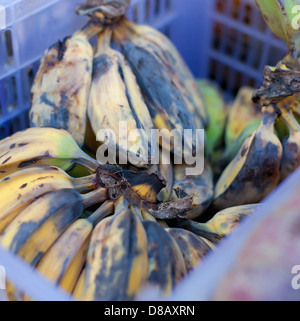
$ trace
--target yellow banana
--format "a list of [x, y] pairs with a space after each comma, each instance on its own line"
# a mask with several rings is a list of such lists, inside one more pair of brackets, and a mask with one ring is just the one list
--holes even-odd
[[95, 172], [99, 165], [97, 161], [82, 151], [68, 132], [52, 128], [31, 128], [16, 133], [11, 136], [0, 141], [0, 179], [21, 169], [36, 166], [55, 166], [67, 171], [75, 164], [79, 164], [87, 169], [91, 172]]
[[247, 204], [255, 204], [261, 201], [278, 185], [280, 178], [280, 166], [283, 148], [280, 141], [274, 133], [274, 124], [278, 116], [273, 106], [263, 107], [263, 118], [260, 126], [252, 135], [248, 137], [237, 155], [227, 167], [219, 179], [216, 186], [215, 191], [214, 206], [218, 211], [229, 207]]
[[101, 27], [89, 22], [83, 29], [68, 37], [49, 48], [45, 53], [41, 61], [40, 67], [35, 79], [32, 89], [32, 104], [30, 112], [30, 121], [31, 127], [51, 127], [68, 130], [81, 148], [83, 144], [86, 128], [86, 117], [88, 98], [90, 89], [92, 73], [93, 49], [89, 41], [90, 38], [101, 31]]
[[74, 222], [57, 240], [41, 259], [36, 267], [39, 272], [57, 285], [61, 287], [67, 292], [72, 293], [76, 282], [84, 265], [92, 231], [95, 226], [103, 219], [114, 212], [114, 207], [113, 202], [107, 200], [99, 209], [86, 219], [80, 219]]
[[[186, 152], [192, 155], [197, 148], [195, 139], [186, 139], [186, 144], [181, 146], [180, 142], [183, 142], [184, 132], [185, 129], [193, 130], [195, 134], [196, 129], [203, 129], [208, 122], [208, 118], [206, 108], [202, 96], [192, 75], [174, 47], [170, 48], [170, 41], [166, 39], [162, 39], [162, 35], [150, 27], [136, 25], [124, 18], [120, 24], [114, 30], [114, 39], [119, 44], [133, 71], [144, 96], [152, 118], [155, 128], [163, 131], [162, 136], [162, 142], [171, 145], [173, 152], [182, 157], [182, 148], [184, 147]], [[197, 115], [198, 110], [202, 110], [202, 115], [194, 116], [192, 115]], [[194, 105], [201, 104], [198, 108]], [[180, 139], [176, 135], [176, 133], [180, 135]], [[163, 46], [169, 46], [165, 49]], [[176, 131], [174, 139], [174, 130]]]
[[207, 253], [211, 251], [211, 249], [209, 245], [197, 235], [189, 231], [183, 229], [177, 228], [169, 228], [165, 230], [170, 234], [170, 235], [177, 243], [182, 253], [186, 267], [187, 272], [189, 272], [202, 262]]
[[[152, 144], [152, 140], [156, 142], [153, 124], [147, 107], [142, 96], [140, 89], [136, 83], [136, 79], [128, 64], [121, 53], [111, 48], [110, 44], [112, 31], [108, 29], [99, 34], [97, 51], [95, 55], [93, 76], [88, 107], [88, 115], [92, 128], [100, 143], [105, 143], [104, 147], [115, 149], [119, 152], [119, 164], [127, 164], [127, 158], [130, 163], [139, 167], [147, 167], [151, 162], [151, 154], [156, 156], [156, 144]], [[117, 159], [111, 161], [117, 162]], [[102, 130], [102, 134], [98, 133]]]
[[262, 117], [261, 106], [257, 104], [253, 103], [252, 98], [254, 91], [254, 89], [250, 87], [242, 87], [239, 91], [235, 100], [231, 108], [228, 119], [225, 132], [225, 143], [227, 148], [233, 145], [248, 125], [254, 121], [260, 121]]
[[124, 301], [133, 300], [138, 291], [144, 286], [147, 278], [148, 257], [147, 254], [147, 237], [141, 221], [132, 211], [126, 209], [119, 213], [115, 213], [109, 221], [104, 220], [97, 225], [92, 234], [90, 245], [88, 251], [86, 266], [86, 272], [84, 278], [84, 283], [80, 299], [86, 301]]
[[186, 213], [190, 219], [195, 219], [202, 215], [205, 210], [209, 207], [213, 199], [214, 195], [214, 191], [213, 174], [210, 165], [206, 162], [204, 171], [201, 175], [195, 176], [186, 176], [186, 169], [189, 167], [185, 165], [175, 165], [174, 168], [175, 177], [174, 181], [173, 190], [174, 190], [172, 195], [171, 200], [174, 201], [187, 196], [193, 196], [193, 209]]
[[148, 269], [148, 284], [151, 286], [157, 286], [162, 290], [164, 294], [169, 294], [173, 289], [187, 273], [184, 259], [179, 247], [175, 240], [170, 236], [162, 226], [156, 222], [144, 221], [143, 224], [147, 235], [148, 247], [148, 256], [149, 260]]
[[187, 230], [203, 238], [206, 243], [211, 247], [210, 243], [215, 244], [224, 238], [230, 235], [239, 225], [244, 218], [250, 215], [256, 211], [262, 204], [251, 204], [249, 205], [245, 205], [228, 208], [219, 212], [214, 215], [212, 219], [205, 223], [201, 223], [194, 221], [184, 220], [177, 222], [179, 227]]
[[74, 179], [61, 170], [55, 167], [45, 167], [41, 166], [22, 170], [8, 176], [0, 181], [0, 235], [14, 218], [19, 215], [20, 212], [39, 197], [47, 193], [57, 191], [63, 189], [74, 189], [81, 192], [96, 188], [98, 186], [95, 179], [95, 175], [87, 177]]

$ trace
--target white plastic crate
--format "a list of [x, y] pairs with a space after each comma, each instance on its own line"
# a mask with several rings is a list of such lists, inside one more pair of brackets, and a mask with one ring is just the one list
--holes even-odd
[[[273, 64], [285, 55], [286, 51], [285, 44], [273, 36], [263, 21], [252, 0], [133, 0], [127, 16], [135, 21], [152, 25], [161, 30], [169, 36], [181, 52], [196, 77], [209, 78], [217, 81], [221, 86], [228, 97], [232, 97], [242, 85], [249, 85], [257, 87], [262, 81], [263, 66], [267, 64]], [[0, 5], [5, 8], [6, 18], [6, 28], [0, 31], [0, 139], [28, 126], [28, 110], [30, 106], [30, 89], [42, 55], [45, 49], [49, 46], [83, 26], [86, 20], [82, 17], [77, 16], [74, 12], [80, 1], [76, 0], [0, 0]], [[6, 268], [6, 277], [36, 300], [65, 300], [66, 296], [38, 275], [20, 260], [0, 248], [0, 264]], [[195, 272], [192, 277], [197, 278]]]

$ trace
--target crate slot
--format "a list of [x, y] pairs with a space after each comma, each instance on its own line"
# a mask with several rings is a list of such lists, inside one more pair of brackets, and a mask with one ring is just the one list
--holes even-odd
[[3, 31], [2, 31], [0, 35], [0, 46], [1, 50], [0, 54], [2, 62], [3, 69], [6, 69], [11, 67], [14, 63], [14, 56], [13, 37], [12, 30], [8, 29]]

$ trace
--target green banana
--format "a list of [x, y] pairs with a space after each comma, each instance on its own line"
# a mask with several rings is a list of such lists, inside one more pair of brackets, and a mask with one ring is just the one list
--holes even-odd
[[255, 0], [256, 4], [260, 10], [265, 21], [275, 35], [285, 41], [287, 45], [290, 52], [297, 56], [300, 39], [299, 24], [299, 7], [297, 8], [300, 4], [300, 0]]

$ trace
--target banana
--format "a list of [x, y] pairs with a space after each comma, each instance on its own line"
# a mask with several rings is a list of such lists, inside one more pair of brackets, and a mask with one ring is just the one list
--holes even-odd
[[[58, 191], [52, 192], [42, 196], [26, 207], [8, 226], [0, 237], [0, 245], [24, 260], [34, 267], [38, 263], [41, 258], [66, 229], [77, 219], [81, 216], [83, 209], [95, 204], [105, 201], [107, 194], [105, 189], [100, 189], [91, 193], [83, 195], [72, 189], [64, 189]], [[23, 300], [25, 295], [14, 289], [13, 284], [7, 283], [8, 293], [10, 300]]]
[[82, 178], [73, 178], [71, 177], [61, 170], [55, 167], [35, 167], [27, 169], [21, 170], [4, 178], [0, 182], [0, 235], [12, 220], [19, 215], [19, 213], [39, 197], [47, 193], [65, 189], [74, 189], [80, 192], [91, 190], [98, 186], [95, 179], [95, 175]]
[[80, 274], [76, 283], [74, 289], [72, 293], [72, 295], [76, 300], [80, 300], [80, 299], [82, 295], [83, 287], [84, 285], [86, 272], [85, 267], [84, 267]]
[[147, 237], [141, 221], [132, 211], [125, 209], [124, 211], [114, 214], [112, 218], [105, 219], [98, 224], [92, 233], [91, 241], [89, 246], [86, 264], [86, 270], [80, 300], [87, 301], [126, 301], [133, 300], [138, 291], [144, 286], [147, 279], [148, 256], [147, 255]]
[[280, 141], [274, 133], [274, 124], [278, 116], [273, 106], [263, 107], [263, 118], [260, 127], [247, 138], [237, 155], [224, 171], [217, 183], [215, 190], [215, 195], [213, 205], [218, 211], [229, 207], [247, 204], [256, 204], [263, 200], [278, 184], [280, 180], [280, 166], [283, 148]]
[[198, 265], [202, 262], [207, 253], [208, 253], [212, 250], [209, 245], [197, 235], [189, 231], [183, 229], [177, 228], [169, 228], [165, 230], [170, 234], [170, 235], [177, 243], [182, 253], [186, 267], [187, 272], [191, 271]]
[[210, 121], [208, 126], [206, 130], [206, 135], [205, 150], [208, 160], [212, 162], [214, 152], [221, 146], [223, 142], [223, 138], [225, 130], [227, 118], [226, 106], [221, 90], [217, 84], [213, 82], [209, 81], [205, 79], [201, 79], [197, 81], [198, 87], [199, 87], [202, 94], [207, 107], [207, 111], [209, 116]]
[[298, 25], [298, 21], [297, 17], [299, 10], [294, 10], [296, 6], [300, 4], [299, 0], [255, 0], [256, 4], [260, 10], [265, 21], [275, 35], [285, 41], [288, 47], [290, 53], [294, 53], [295, 57], [297, 56], [300, 38], [300, 34]]
[[281, 180], [285, 180], [291, 174], [300, 166], [300, 126], [289, 107], [285, 105], [284, 100], [277, 105], [280, 109], [281, 113], [281, 118], [287, 126], [289, 130], [289, 136], [283, 143], [283, 153], [281, 165]]
[[[155, 157], [158, 151], [156, 149], [156, 141], [154, 129], [150, 114], [142, 96], [140, 89], [137, 84], [136, 79], [122, 54], [110, 47], [112, 30], [108, 29], [99, 34], [97, 51], [95, 55], [93, 76], [88, 107], [88, 115], [92, 128], [100, 143], [104, 143], [109, 148], [116, 148], [119, 153], [119, 165], [126, 164], [128, 159], [131, 164], [141, 167], [147, 167], [151, 162], [151, 156]], [[103, 130], [103, 134], [99, 135], [99, 130]]]
[[0, 141], [0, 179], [21, 169], [24, 169], [35, 166], [55, 166], [61, 168], [66, 171], [70, 170], [75, 164], [79, 164], [91, 172], [95, 172], [99, 165], [99, 163], [80, 149], [71, 135], [67, 131], [51, 128], [31, 128], [18, 132], [7, 138]]
[[238, 227], [243, 219], [249, 216], [257, 210], [262, 204], [250, 204], [246, 205], [232, 207], [228, 208], [217, 213], [206, 223], [200, 223], [195, 221], [187, 220], [182, 220], [177, 222], [178, 227], [185, 229], [191, 232], [200, 237], [204, 238], [204, 242], [205, 242], [211, 247], [210, 241], [213, 245], [219, 243], [223, 239], [231, 235], [234, 230]]
[[112, 201], [106, 201], [99, 209], [86, 219], [80, 219], [75, 221], [57, 240], [41, 259], [36, 267], [37, 271], [62, 288], [71, 294], [73, 290], [84, 265], [92, 231], [95, 226], [103, 219], [114, 212], [114, 205]]
[[204, 171], [201, 175], [195, 176], [187, 176], [186, 173], [187, 165], [175, 165], [174, 167], [175, 179], [174, 177], [173, 193], [171, 199], [173, 201], [177, 201], [178, 199], [193, 195], [193, 208], [191, 211], [187, 212], [187, 216], [191, 219], [195, 219], [202, 215], [204, 212], [210, 205], [213, 199], [214, 195], [214, 191], [213, 174], [210, 165], [206, 162]]
[[[186, 139], [186, 144], [182, 144], [184, 136], [184, 130], [188, 129], [196, 133], [196, 129], [204, 129], [206, 124], [208, 124], [208, 117], [201, 94], [195, 81], [181, 58], [179, 59], [177, 51], [175, 48], [164, 50], [168, 40], [163, 37], [160, 33], [149, 27], [136, 25], [124, 18], [120, 24], [115, 28], [113, 36], [115, 41], [120, 45], [122, 51], [129, 63], [136, 77], [143, 94], [155, 127], [156, 129], [160, 130], [162, 138], [161, 144], [171, 145], [173, 152], [177, 155], [182, 156], [182, 151], [183, 147], [188, 155], [193, 155], [197, 148], [196, 139]], [[197, 115], [195, 98], [204, 107], [199, 107], [205, 115]]]
[[253, 103], [252, 98], [254, 91], [254, 89], [250, 87], [242, 87], [239, 91], [234, 102], [229, 114], [228, 121], [226, 126], [225, 137], [225, 144], [227, 148], [233, 145], [248, 125], [253, 121], [260, 121], [262, 116], [261, 106]]
[[162, 226], [156, 222], [144, 221], [143, 224], [147, 235], [148, 245], [148, 256], [149, 260], [148, 269], [148, 285], [158, 287], [165, 294], [169, 294], [173, 289], [187, 273], [183, 256], [177, 243], [166, 231]]
[[225, 167], [233, 160], [238, 153], [244, 143], [249, 136], [258, 129], [261, 123], [261, 119], [257, 119], [248, 124], [242, 132], [236, 139], [232, 145], [227, 145], [224, 151], [224, 152], [218, 161], [219, 166], [224, 169], [223, 167], [225, 164]]
[[88, 22], [86, 26], [81, 30], [50, 47], [44, 54], [32, 88], [32, 102], [30, 112], [30, 123], [31, 127], [52, 127], [65, 130], [71, 133], [78, 145], [82, 148], [86, 129], [86, 117], [88, 98], [90, 89], [92, 73], [93, 48], [88, 40], [103, 29], [92, 22]]

